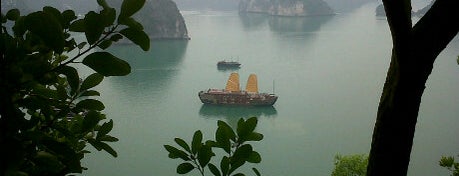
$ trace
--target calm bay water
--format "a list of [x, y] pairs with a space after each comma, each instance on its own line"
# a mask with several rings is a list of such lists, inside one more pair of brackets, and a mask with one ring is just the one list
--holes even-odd
[[[132, 73], [125, 77], [109, 77], [98, 88], [102, 93], [101, 100], [106, 104], [106, 114], [116, 122], [112, 133], [121, 140], [113, 145], [120, 157], [114, 159], [106, 152], [94, 152], [85, 158], [84, 165], [89, 168], [83, 175], [177, 175], [174, 170], [180, 161], [169, 159], [163, 144], [173, 144], [173, 137], [180, 137], [189, 141], [196, 130], [202, 130], [205, 138], [213, 138], [217, 120], [223, 120], [234, 126], [239, 117], [258, 116], [259, 120], [257, 131], [266, 136], [261, 142], [255, 143], [255, 148], [263, 157], [262, 164], [255, 165], [264, 175], [273, 176], [285, 175], [300, 176], [306, 175], [315, 176], [330, 175], [333, 168], [333, 159], [336, 154], [355, 154], [368, 153], [379, 99], [389, 62], [391, 46], [390, 34], [386, 20], [374, 17], [374, 10], [377, 4], [369, 4], [351, 12], [334, 16], [302, 18], [279, 18], [256, 14], [241, 16], [234, 12], [183, 12], [192, 41], [153, 41], [151, 51], [145, 53], [133, 46], [116, 46], [112, 51], [117, 55], [128, 60], [132, 67]], [[409, 175], [448, 175], [447, 171], [437, 165], [442, 155], [458, 155], [459, 143], [457, 139], [459, 122], [459, 66], [455, 63], [459, 52], [459, 41], [457, 37], [439, 57], [429, 81], [422, 102], [413, 149]], [[227, 108], [202, 105], [197, 95], [198, 91], [210, 88], [223, 88], [231, 71], [217, 70], [216, 61], [233, 58], [243, 64], [236, 72], [240, 73], [242, 88], [249, 74], [254, 73], [258, 75], [260, 92], [275, 92], [280, 98], [272, 108]]]

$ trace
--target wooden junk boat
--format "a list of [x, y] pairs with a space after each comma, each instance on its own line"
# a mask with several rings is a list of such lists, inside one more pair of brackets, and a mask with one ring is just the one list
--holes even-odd
[[242, 65], [238, 62], [234, 61], [220, 61], [217, 63], [217, 67], [222, 69], [229, 68], [238, 68]]
[[258, 92], [257, 78], [255, 74], [251, 74], [248, 79], [246, 87], [246, 90], [240, 90], [239, 77], [238, 73], [231, 73], [229, 78], [225, 89], [209, 89], [206, 91], [200, 91], [198, 94], [200, 99], [202, 103], [206, 104], [223, 105], [231, 105], [254, 106], [272, 106], [277, 100], [279, 97], [273, 94], [261, 93]]

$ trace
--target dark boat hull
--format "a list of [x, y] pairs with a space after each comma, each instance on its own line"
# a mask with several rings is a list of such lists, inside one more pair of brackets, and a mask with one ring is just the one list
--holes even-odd
[[241, 64], [237, 62], [231, 61], [232, 62], [221, 61], [217, 63], [217, 67], [220, 68], [239, 68]]
[[262, 94], [252, 94], [245, 92], [210, 92], [200, 91], [198, 94], [200, 99], [202, 103], [206, 104], [221, 105], [227, 105], [250, 106], [271, 106], [276, 102], [278, 97], [272, 94], [260, 93]]

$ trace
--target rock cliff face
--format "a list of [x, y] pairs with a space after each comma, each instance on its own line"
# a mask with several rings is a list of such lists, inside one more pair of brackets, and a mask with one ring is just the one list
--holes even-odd
[[[149, 35], [151, 40], [164, 39], [190, 39], [188, 33], [185, 22], [183, 17], [179, 11], [176, 4], [171, 0], [147, 0], [143, 8], [139, 12], [134, 15], [134, 18], [138, 20], [144, 27], [144, 31]], [[122, 0], [112, 0], [106, 2], [115, 3], [119, 3], [112, 6], [116, 7], [120, 7]]]
[[322, 0], [241, 0], [239, 4], [239, 12], [265, 13], [276, 16], [311, 16], [326, 15], [330, 15], [334, 14], [334, 12], [327, 3]]
[[144, 26], [144, 30], [149, 34], [151, 39], [189, 39], [188, 33], [185, 22], [183, 17], [179, 11], [176, 4], [171, 0], [148, 0], [143, 9], [135, 16]]
[[[178, 9], [176, 4], [171, 0], [147, 0], [143, 8], [139, 12], [134, 15], [134, 18], [143, 25], [145, 32], [149, 35], [151, 40], [160, 39], [190, 39], [188, 34], [184, 19]], [[107, 2], [113, 7], [120, 8], [123, 0], [111, 0]]]
[[377, 17], [378, 16], [386, 16], [385, 10], [383, 4], [379, 4], [381, 5], [378, 5], [375, 11]]
[[[427, 12], [431, 7], [432, 6], [434, 1], [432, 1], [432, 2], [423, 8], [418, 10], [419, 11], [413, 12], [415, 11], [411, 11], [412, 16], [416, 16], [421, 17], [427, 13]], [[376, 16], [381, 16], [385, 17], [386, 15], [385, 8], [384, 10], [384, 6], [385, 5], [382, 4], [378, 5], [375, 12], [376, 12]]]

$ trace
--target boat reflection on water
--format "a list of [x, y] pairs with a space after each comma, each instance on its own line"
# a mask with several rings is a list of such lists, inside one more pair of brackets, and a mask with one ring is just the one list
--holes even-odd
[[217, 66], [217, 70], [221, 72], [232, 72], [236, 71], [240, 69], [240, 67], [225, 67]]
[[237, 121], [241, 118], [245, 119], [249, 117], [266, 117], [273, 118], [277, 116], [277, 110], [272, 106], [255, 107], [253, 106], [227, 106], [215, 105], [203, 104], [199, 111], [200, 116], [206, 118], [217, 118], [221, 119], [226, 122], [231, 126], [236, 127]]
[[203, 104], [200, 109], [199, 113], [200, 115], [205, 117], [220, 118], [236, 118], [245, 117], [243, 118], [250, 117], [258, 117], [262, 116], [267, 117], [276, 117], [277, 115], [277, 110], [272, 106], [264, 106], [260, 107], [250, 106], [227, 106], [215, 105]]

